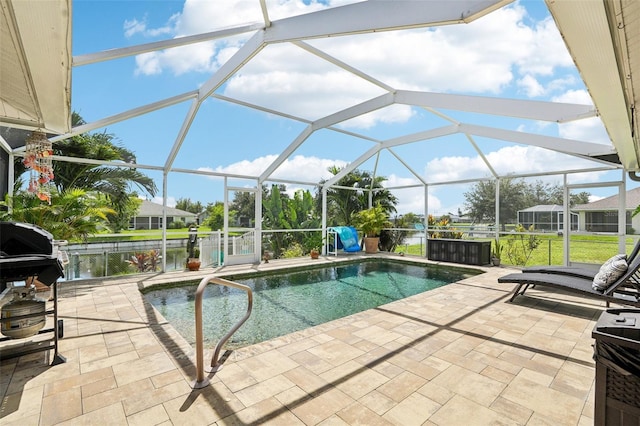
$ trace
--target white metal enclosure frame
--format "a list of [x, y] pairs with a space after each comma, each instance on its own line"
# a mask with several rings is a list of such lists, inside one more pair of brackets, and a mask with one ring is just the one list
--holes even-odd
[[[373, 158], [377, 164], [381, 152], [386, 152], [399, 161], [425, 189], [425, 197], [429, 186], [443, 184], [431, 180], [413, 169], [395, 149], [404, 145], [435, 140], [453, 135], [463, 135], [482, 160], [491, 178], [502, 178], [475, 140], [482, 138], [541, 148], [588, 160], [590, 165], [574, 170], [558, 170], [558, 174], [621, 169], [633, 171], [639, 167], [631, 129], [634, 115], [629, 119], [624, 103], [632, 102], [636, 94], [622, 96], [626, 88], [610, 75], [619, 68], [615, 59], [592, 67], [588, 64], [594, 48], [587, 43], [595, 43], [596, 48], [607, 46], [606, 54], [613, 58], [616, 42], [607, 31], [607, 5], [597, 1], [589, 2], [589, 8], [582, 8], [581, 2], [561, 1], [546, 2], [570, 48], [594, 98], [596, 106], [408, 90], [387, 83], [311, 44], [312, 40], [374, 33], [469, 23], [511, 3], [511, 0], [468, 0], [451, 2], [442, 0], [408, 1], [371, 1], [356, 3], [272, 21], [266, 0], [257, 0], [264, 21], [173, 39], [72, 57], [73, 67], [77, 67], [207, 41], [244, 35], [248, 37], [241, 47], [198, 88], [161, 100], [143, 105], [76, 127], [53, 138], [60, 140], [179, 104], [187, 104], [188, 108], [164, 164], [146, 164], [96, 163], [161, 171], [163, 176], [163, 196], [166, 206], [168, 174], [174, 172], [230, 177], [221, 173], [174, 168], [175, 160], [203, 103], [211, 98], [289, 119], [302, 124], [303, 129], [259, 176], [233, 176], [256, 181], [256, 189], [268, 181], [277, 181], [272, 175], [294, 152], [319, 131], [334, 132], [371, 143], [370, 147], [324, 184], [325, 188], [334, 184], [343, 176]], [[267, 47], [285, 43], [302, 50], [378, 88], [382, 94], [341, 109], [323, 117], [313, 119], [219, 94], [221, 88]], [[601, 116], [612, 140], [612, 146], [458, 121], [445, 111], [457, 111], [556, 123], [563, 123]], [[384, 139], [342, 129], [338, 124], [393, 105], [407, 105], [418, 108], [449, 123], [419, 132]], [[575, 20], [578, 10], [598, 21], [598, 34], [590, 37]], [[12, 148], [4, 144], [3, 148], [12, 155], [22, 156], [24, 147]], [[606, 86], [594, 76], [606, 74]], [[55, 157], [56, 160], [81, 162], [84, 160]], [[260, 223], [259, 212], [256, 208], [256, 225]], [[318, 182], [298, 182], [308, 186]], [[589, 36], [587, 41], [580, 39]]]
[[[266, 181], [281, 164], [313, 133], [321, 129], [341, 131], [333, 125], [394, 104], [417, 106], [428, 110], [447, 109], [552, 122], [567, 122], [596, 116], [597, 112], [594, 106], [561, 103], [409, 91], [394, 88], [307, 44], [302, 40], [323, 37], [335, 37], [349, 34], [407, 29], [473, 21], [511, 1], [476, 1], [455, 2], [415, 1], [378, 1], [358, 3], [293, 17], [273, 22], [266, 21], [262, 26], [248, 25], [195, 36], [191, 36], [144, 45], [107, 51], [72, 58], [74, 67], [207, 40], [250, 32], [254, 32], [245, 44], [198, 89], [74, 128], [69, 132], [53, 138], [54, 141], [93, 130], [182, 102], [189, 102], [190, 106], [163, 168], [164, 173], [171, 171], [176, 156], [202, 103], [208, 98], [212, 97], [277, 115], [286, 115], [281, 112], [215, 94], [217, 89], [269, 44], [290, 42], [383, 89], [386, 94], [311, 122], [303, 117], [286, 117], [308, 124], [304, 130], [258, 178], [260, 182]], [[588, 159], [615, 154], [614, 148], [604, 145], [455, 122], [450, 125], [377, 143], [358, 160], [352, 162], [349, 168], [354, 168], [380, 150], [457, 133], [497, 139], [545, 148]], [[363, 139], [370, 139], [363, 135], [353, 134]], [[266, 6], [261, 2], [266, 17]]]

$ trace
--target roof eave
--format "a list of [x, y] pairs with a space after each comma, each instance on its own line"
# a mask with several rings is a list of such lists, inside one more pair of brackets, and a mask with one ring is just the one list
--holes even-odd
[[619, 0], [579, 2], [567, 0], [546, 0], [547, 5], [585, 83], [617, 152], [623, 167], [628, 170], [640, 170], [640, 156], [638, 150], [640, 139], [638, 124], [640, 114], [636, 107], [638, 94], [632, 89], [640, 84], [640, 69], [631, 69], [640, 65], [640, 53], [637, 42], [629, 42], [626, 33], [638, 29], [630, 24], [640, 10], [639, 2], [623, 2]]
[[60, 134], [68, 132], [71, 127], [71, 0], [29, 2], [14, 0], [5, 0], [0, 5], [0, 49], [3, 59], [0, 63], [2, 77], [0, 85], [0, 125], [28, 130], [40, 129], [48, 133]]

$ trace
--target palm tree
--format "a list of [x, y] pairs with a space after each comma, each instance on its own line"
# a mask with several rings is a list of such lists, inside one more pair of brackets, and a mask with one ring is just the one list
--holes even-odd
[[[96, 191], [107, 196], [116, 211], [123, 210], [128, 202], [132, 184], [154, 197], [157, 191], [157, 187], [152, 179], [134, 168], [56, 161], [54, 164], [55, 184], [60, 192], [73, 188], [80, 188], [89, 191]], [[61, 156], [110, 161], [121, 161], [128, 164], [135, 164], [136, 158], [133, 152], [121, 146], [115, 144], [113, 134], [103, 133], [82, 134], [53, 144], [54, 154]], [[72, 115], [72, 123], [75, 127], [86, 123], [75, 111]]]
[[[369, 208], [368, 189], [379, 189], [373, 193], [372, 200], [373, 205], [379, 205], [388, 216], [396, 212], [395, 206], [399, 200], [389, 190], [383, 189], [383, 182], [386, 181], [386, 177], [380, 176], [373, 178], [370, 172], [366, 171], [361, 171], [356, 169], [346, 175], [337, 182], [336, 186], [346, 187], [355, 189], [335, 188], [329, 188], [327, 192], [328, 225], [352, 225], [356, 213]], [[320, 212], [322, 200], [320, 192], [316, 193], [316, 207]], [[333, 175], [337, 175], [342, 169], [336, 166], [333, 166], [328, 169]], [[327, 180], [321, 180], [320, 185], [321, 187]]]
[[[130, 216], [137, 203], [131, 198], [136, 196], [131, 187], [135, 186], [153, 197], [157, 192], [157, 187], [152, 179], [134, 168], [128, 167], [117, 167], [109, 165], [85, 164], [79, 162], [53, 161], [54, 181], [58, 196], [52, 198], [52, 207], [56, 207], [53, 203], [61, 201], [74, 194], [76, 199], [86, 199], [93, 194], [99, 194], [94, 197], [103, 201], [112, 207], [109, 211], [108, 222], [113, 231], [117, 231], [128, 225]], [[57, 156], [135, 164], [136, 158], [133, 152], [114, 143], [115, 135], [103, 133], [84, 133], [66, 140], [53, 142], [53, 154]], [[35, 215], [45, 214], [46, 206], [38, 206], [38, 200], [20, 200], [24, 197], [29, 198], [29, 194], [20, 192], [21, 185], [18, 178], [14, 198], [4, 203], [12, 202], [15, 207], [32, 208]], [[72, 115], [72, 123], [74, 127], [87, 123], [75, 111]], [[15, 163], [15, 175], [19, 176], [27, 170], [20, 160]], [[84, 194], [80, 197], [74, 190], [80, 189]], [[81, 229], [78, 234], [86, 234]], [[46, 229], [50, 230], [52, 223]], [[30, 216], [25, 212], [24, 217]]]
[[12, 213], [0, 209], [0, 220], [7, 220], [35, 224], [51, 233], [55, 239], [66, 240], [85, 240], [90, 234], [94, 234], [106, 228], [108, 221], [108, 215], [115, 213], [113, 209], [109, 208], [107, 199], [77, 188], [60, 193], [53, 190], [51, 204], [44, 203], [24, 190], [17, 191], [12, 199], [7, 198], [1, 205], [12, 205]]
[[[83, 164], [79, 162], [53, 161], [54, 183], [59, 193], [63, 194], [73, 189], [81, 189], [85, 191], [98, 193], [107, 198], [116, 214], [109, 217], [112, 229], [116, 232], [129, 222], [132, 203], [131, 198], [134, 194], [131, 187], [135, 186], [153, 197], [157, 192], [157, 187], [152, 179], [134, 168], [128, 167], [116, 167], [109, 165]], [[54, 155], [58, 156], [136, 164], [135, 154], [131, 151], [114, 143], [114, 135], [103, 132], [101, 133], [86, 133], [75, 136], [66, 140], [54, 142], [53, 147]], [[72, 115], [72, 123], [74, 127], [87, 123], [75, 111]], [[26, 170], [22, 162], [18, 160], [15, 167], [16, 175], [20, 175]]]
[[[133, 184], [153, 196], [157, 193], [157, 188], [153, 180], [134, 168], [126, 167], [119, 168], [115, 167], [62, 161], [55, 161], [53, 165], [55, 177], [54, 183], [60, 192], [70, 188], [79, 188], [89, 190], [95, 190], [114, 197], [117, 202], [125, 191]], [[53, 143], [54, 155], [58, 156], [109, 161], [119, 161], [129, 164], [136, 164], [136, 155], [131, 151], [114, 143], [115, 135], [104, 132], [102, 133], [86, 133], [64, 140]], [[76, 127], [87, 123], [78, 113], [72, 112], [72, 126]], [[17, 176], [27, 171], [20, 160], [15, 163], [15, 172]]]

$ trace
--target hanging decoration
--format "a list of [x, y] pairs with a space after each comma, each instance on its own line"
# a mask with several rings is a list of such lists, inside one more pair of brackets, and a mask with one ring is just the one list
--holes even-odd
[[23, 164], [30, 170], [30, 175], [28, 191], [34, 194], [41, 200], [51, 203], [51, 187], [54, 177], [52, 162], [53, 151], [51, 142], [42, 131], [34, 131], [26, 140], [26, 154], [23, 160]]

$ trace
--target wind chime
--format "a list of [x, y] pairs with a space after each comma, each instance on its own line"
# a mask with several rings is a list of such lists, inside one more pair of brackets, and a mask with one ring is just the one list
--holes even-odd
[[30, 170], [30, 175], [28, 191], [34, 194], [41, 200], [51, 203], [51, 187], [54, 177], [52, 162], [53, 151], [51, 142], [42, 131], [34, 131], [26, 140], [26, 154], [23, 160], [23, 164]]

